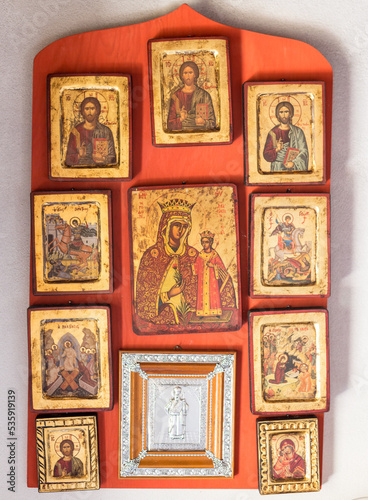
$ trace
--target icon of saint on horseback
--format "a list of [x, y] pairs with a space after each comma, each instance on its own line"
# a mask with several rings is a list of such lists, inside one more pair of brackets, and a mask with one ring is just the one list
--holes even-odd
[[[47, 250], [48, 260], [51, 266], [48, 274], [48, 278], [54, 280], [65, 280], [96, 279], [96, 269], [98, 273], [98, 242], [95, 241], [98, 235], [96, 228], [90, 227], [86, 219], [82, 222], [78, 217], [72, 217], [68, 223], [60, 215], [48, 219], [48, 237]], [[91, 239], [93, 244], [87, 244]], [[89, 267], [89, 261], [94, 264]]]
[[268, 278], [270, 281], [287, 282], [301, 282], [310, 281], [311, 277], [310, 273], [311, 261], [311, 251], [312, 245], [310, 241], [303, 241], [306, 228], [296, 227], [294, 220], [294, 215], [290, 212], [282, 214], [282, 218], [276, 217], [275, 221], [277, 225], [269, 235], [270, 241], [274, 242], [277, 235], [277, 244], [269, 247], [268, 255], [273, 257], [269, 262], [269, 273]]

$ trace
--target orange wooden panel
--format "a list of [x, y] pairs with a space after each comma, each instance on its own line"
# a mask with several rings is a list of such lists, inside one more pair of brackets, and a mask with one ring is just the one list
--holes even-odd
[[131, 450], [130, 459], [133, 459], [137, 457], [142, 449], [142, 410], [143, 388], [143, 383], [146, 391], [147, 389], [147, 382], [140, 377], [138, 373], [131, 373], [131, 400], [136, 403], [131, 405], [131, 412], [130, 417], [132, 422], [134, 422], [134, 426], [132, 426], [130, 434], [131, 444], [132, 442]]
[[[257, 488], [257, 460], [256, 417], [250, 413], [248, 362], [247, 313], [250, 308], [315, 307], [326, 307], [328, 300], [319, 298], [297, 299], [249, 299], [248, 295], [248, 195], [252, 192], [286, 192], [286, 187], [249, 188], [244, 186], [242, 92], [242, 84], [246, 81], [272, 81], [284, 79], [288, 81], [313, 80], [325, 81], [326, 87], [326, 112], [327, 184], [323, 186], [292, 186], [292, 192], [329, 192], [332, 112], [332, 69], [328, 62], [316, 49], [302, 42], [250, 32], [222, 25], [198, 14], [186, 4], [172, 13], [145, 23], [75, 35], [54, 42], [39, 53], [34, 62], [33, 104], [32, 175], [32, 190], [111, 189], [113, 202], [114, 293], [107, 295], [35, 297], [30, 289], [30, 305], [67, 305], [69, 300], [74, 304], [111, 304], [114, 396], [114, 410], [98, 414], [101, 479], [101, 487], [122, 488]], [[195, 183], [231, 182], [238, 186], [243, 318], [243, 326], [239, 332], [228, 333], [137, 336], [132, 331], [127, 200], [127, 191], [131, 186], [177, 184]], [[118, 349], [172, 350], [177, 344], [186, 350], [237, 350], [237, 374], [235, 440], [235, 479], [220, 478], [208, 479], [118, 479], [119, 462]], [[132, 74], [133, 152], [133, 180], [128, 182], [61, 182], [48, 180], [47, 150], [46, 83], [48, 74], [53, 73], [89, 73], [115, 72]], [[218, 35], [229, 37], [234, 140], [231, 145], [156, 148], [152, 146], [148, 77], [147, 40], [153, 38]], [[37, 487], [35, 432], [35, 414], [28, 413], [28, 486]], [[323, 415], [319, 419], [321, 432], [323, 425]]]
[[192, 457], [192, 452], [189, 457], [182, 456], [178, 457], [172, 456], [174, 457], [155, 456], [155, 454], [150, 454], [140, 461], [140, 467], [153, 468], [159, 467], [174, 468], [213, 468], [213, 464], [212, 460], [205, 456]]

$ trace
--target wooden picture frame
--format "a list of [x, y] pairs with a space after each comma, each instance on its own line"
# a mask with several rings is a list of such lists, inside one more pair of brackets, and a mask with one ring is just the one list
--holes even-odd
[[320, 309], [289, 309], [291, 310], [249, 311], [249, 341], [251, 396], [251, 410], [253, 414], [293, 414], [313, 412], [325, 412], [329, 410], [329, 369], [328, 314], [326, 310]]
[[320, 491], [320, 463], [319, 450], [318, 419], [314, 417], [306, 417], [297, 419], [257, 420], [258, 454], [258, 469], [259, 491], [262, 495], [282, 493], [292, 493]]
[[98, 191], [31, 192], [32, 234], [33, 275], [33, 291], [34, 295], [102, 293], [111, 293], [113, 287], [112, 276], [113, 272], [112, 261], [111, 212], [111, 191]]
[[95, 415], [85, 415], [81, 416], [70, 415], [63, 417], [37, 417], [36, 423], [37, 457], [38, 485], [39, 492], [75, 491], [82, 490], [95, 490], [100, 488], [98, 442], [97, 427], [97, 419]]
[[[231, 184], [199, 185], [132, 188], [129, 192], [129, 203], [131, 242], [131, 268], [133, 329], [136, 334], [153, 334], [228, 331], [238, 330], [241, 326], [241, 303], [237, 195], [236, 186]], [[175, 226], [180, 226], [180, 234], [174, 235]]]
[[[234, 182], [240, 185], [244, 174], [243, 139], [240, 135], [242, 123], [241, 84], [248, 79], [271, 81], [284, 79], [301, 81], [322, 78], [326, 84], [326, 152], [328, 166], [331, 153], [331, 138], [333, 81], [332, 68], [324, 56], [311, 45], [289, 38], [273, 37], [224, 25], [207, 18], [186, 4], [170, 12], [162, 8], [162, 15], [154, 20], [146, 13], [144, 22], [65, 37], [52, 43], [37, 54], [34, 61], [33, 84], [32, 185], [34, 191], [79, 188], [92, 189], [89, 184], [57, 183], [48, 179], [47, 156], [47, 143], [46, 76], [52, 73], [64, 73], [121, 71], [131, 73], [134, 86], [133, 129], [134, 185], [151, 185], [208, 182]], [[113, 189], [114, 245], [116, 261], [114, 272], [115, 291], [111, 296], [66, 296], [36, 297], [30, 293], [31, 305], [61, 304], [69, 302], [111, 303], [112, 312], [113, 346], [123, 349], [162, 349], [180, 344], [191, 349], [209, 350], [209, 346], [221, 350], [231, 349], [237, 351], [237, 373], [244, 381], [237, 391], [236, 410], [235, 476], [232, 480], [213, 478], [201, 480], [179, 478], [122, 480], [118, 478], [117, 436], [119, 436], [119, 419], [116, 409], [99, 415], [99, 431], [103, 444], [100, 451], [100, 459], [103, 464], [101, 488], [220, 488], [244, 490], [257, 488], [255, 418], [249, 410], [247, 384], [248, 363], [247, 344], [247, 324], [243, 324], [239, 332], [228, 334], [183, 335], [139, 338], [132, 332], [129, 256], [126, 248], [129, 236], [126, 212], [125, 186], [120, 186], [118, 182], [108, 181], [101, 185], [93, 184], [93, 189]], [[231, 145], [208, 147], [173, 147], [161, 148], [152, 146], [148, 76], [147, 40], [161, 37], [172, 38], [191, 34], [199, 36], [222, 35], [229, 38], [234, 110], [234, 132], [237, 140]], [[28, 487], [37, 487], [34, 413], [28, 412], [27, 480]], [[241, 231], [240, 247], [242, 264], [247, 265], [247, 253], [244, 246], [249, 235]], [[239, 206], [242, 211], [251, 188], [241, 186], [239, 190]], [[325, 305], [325, 300], [314, 297], [307, 301], [309, 306]], [[246, 283], [242, 280], [243, 294], [248, 294]], [[247, 270], [242, 268], [242, 279], [247, 279]], [[248, 309], [248, 299], [243, 297], [244, 308]], [[280, 301], [280, 307], [286, 306], [289, 300]], [[327, 184], [317, 189], [328, 192]], [[300, 306], [301, 302], [297, 299], [289, 302]], [[240, 219], [243, 228], [245, 222], [242, 212]], [[255, 308], [261, 301], [251, 301]], [[272, 298], [265, 301], [269, 305], [274, 303]], [[287, 191], [279, 186], [275, 191]], [[135, 178], [135, 165], [139, 171]], [[224, 496], [232, 496], [229, 491]], [[208, 176], [216, 177], [209, 181]]]
[[110, 310], [109, 306], [71, 306], [69, 307], [33, 307], [28, 309], [29, 355], [30, 377], [30, 391], [31, 407], [32, 411], [53, 412], [72, 411], [79, 412], [88, 410], [99, 411], [112, 409], [113, 401]]
[[226, 477], [232, 478], [234, 473], [234, 459], [235, 373], [236, 352], [173, 352], [155, 351], [125, 352], [120, 350], [120, 474], [120, 478], [149, 477]]
[[131, 76], [124, 74], [52, 74], [47, 77], [48, 97], [48, 149], [49, 175], [51, 180], [74, 180], [78, 181], [89, 180], [130, 180], [132, 176], [132, 127], [131, 104]]
[[325, 87], [324, 82], [302, 82], [247, 82], [243, 84], [244, 112], [245, 181], [248, 185], [299, 184], [324, 184], [326, 180], [325, 104]]
[[158, 146], [204, 145], [213, 144], [230, 144], [233, 138], [229, 62], [229, 43], [226, 37], [191, 37], [189, 38], [179, 38], [148, 40], [152, 132], [153, 145]]
[[308, 297], [313, 296], [328, 297], [330, 293], [330, 197], [327, 193], [313, 194], [251, 194], [250, 199], [250, 294], [252, 298], [281, 297]]

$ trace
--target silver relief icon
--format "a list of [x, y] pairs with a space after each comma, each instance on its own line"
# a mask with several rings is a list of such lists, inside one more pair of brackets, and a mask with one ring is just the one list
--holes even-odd
[[168, 421], [168, 431], [170, 439], [174, 440], [179, 439], [185, 439], [186, 427], [186, 417], [188, 412], [189, 406], [186, 401], [182, 392], [182, 387], [176, 385], [172, 392], [172, 397], [165, 407], [165, 410], [169, 416]]

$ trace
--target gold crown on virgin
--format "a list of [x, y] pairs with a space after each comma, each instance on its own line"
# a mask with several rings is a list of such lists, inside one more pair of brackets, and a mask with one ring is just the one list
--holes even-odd
[[201, 238], [204, 238], [205, 237], [214, 239], [215, 233], [210, 232], [212, 231], [206, 230], [200, 233]]
[[193, 207], [194, 207], [195, 203], [191, 204], [187, 200], [181, 199], [173, 199], [161, 204], [161, 203], [158, 202], [163, 213], [178, 211], [184, 212], [190, 214]]

